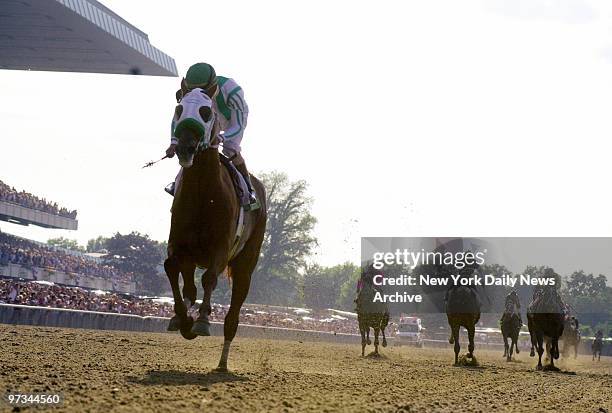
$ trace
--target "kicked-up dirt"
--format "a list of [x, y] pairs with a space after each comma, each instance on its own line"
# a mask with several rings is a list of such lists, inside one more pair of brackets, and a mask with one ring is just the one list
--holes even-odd
[[[153, 411], [260, 412], [338, 411], [359, 412], [487, 412], [491, 411], [534, 412], [547, 411], [612, 413], [612, 358], [604, 357], [598, 363], [585, 356], [558, 362], [561, 372], [535, 372], [536, 359], [523, 352], [512, 362], [506, 362], [501, 353], [475, 350], [480, 367], [454, 367], [452, 349], [381, 348], [382, 357], [361, 357], [360, 345], [261, 340], [238, 338], [234, 341], [229, 360], [230, 373], [214, 373], [221, 352], [222, 337], [208, 337], [187, 341], [174, 334], [135, 333], [0, 325], [0, 395], [11, 393], [59, 393], [65, 397], [59, 411], [149, 412]], [[0, 411], [10, 411], [14, 408], [0, 401]]]

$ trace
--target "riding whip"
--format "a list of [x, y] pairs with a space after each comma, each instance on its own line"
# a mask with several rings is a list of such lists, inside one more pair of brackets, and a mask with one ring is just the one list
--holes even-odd
[[156, 161], [151, 161], [146, 163], [142, 168], [143, 169], [147, 167], [149, 167], [169, 157], [167, 155]]

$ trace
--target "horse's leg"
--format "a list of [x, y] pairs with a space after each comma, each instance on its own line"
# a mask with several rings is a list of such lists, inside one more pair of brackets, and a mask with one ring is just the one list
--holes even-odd
[[235, 336], [238, 327], [240, 310], [248, 294], [251, 281], [251, 276], [259, 258], [260, 248], [264, 236], [265, 228], [265, 222], [264, 225], [259, 225], [254, 234], [253, 233], [237, 257], [230, 261], [228, 270], [231, 275], [232, 281], [232, 290], [230, 306], [224, 321], [224, 341], [223, 348], [217, 371], [227, 371], [227, 362], [231, 343]]
[[366, 332], [366, 341], [367, 345], [371, 345], [372, 343], [370, 339], [370, 328], [366, 323], [366, 328], [365, 326]]
[[387, 347], [387, 342], [385, 334], [385, 328], [381, 328], [382, 338], [382, 345], [383, 347]]
[[542, 361], [541, 363], [542, 356], [544, 352], [543, 343], [543, 335], [540, 331], [535, 333], [536, 336], [537, 350], [539, 358], [537, 369], [540, 370], [542, 369]]
[[520, 353], [518, 345], [520, 333], [520, 328], [519, 328], [514, 335], [514, 344], [516, 352], [516, 354], [518, 354]]
[[460, 327], [458, 324], [455, 324], [451, 325], [451, 336], [454, 342], [455, 364], [456, 366], [458, 363], [458, 355], [460, 351], [459, 336]]
[[168, 326], [168, 331], [178, 331], [180, 328], [183, 320], [187, 319], [187, 309], [184, 304], [182, 295], [181, 295], [179, 283], [179, 275], [180, 273], [178, 259], [174, 257], [167, 258], [164, 263], [164, 268], [170, 283], [174, 300], [174, 308], [175, 316], [172, 317]]
[[379, 334], [380, 330], [378, 327], [374, 327], [374, 333], [375, 337], [374, 341], [374, 345], [375, 349], [374, 352], [377, 356], [379, 354], [378, 350], [379, 340]]
[[506, 334], [505, 334], [502, 329], [502, 333], [504, 344], [504, 353], [502, 357], [507, 357], [508, 353], [508, 338]]
[[365, 331], [365, 327], [362, 322], [359, 322], [359, 327], [361, 336], [362, 356], [363, 358], [365, 355], [366, 340]]
[[531, 346], [530, 353], [530, 357], [534, 357], [535, 355], [535, 348], [537, 348], [537, 343], [536, 334], [534, 333], [533, 326], [533, 322], [531, 318], [530, 318], [528, 313], [527, 317], [528, 321], [528, 328], [530, 336]]
[[559, 369], [554, 366], [554, 360], [559, 358], [559, 353], [558, 338], [552, 338], [550, 357], [550, 369], [554, 370], [558, 370]]
[[224, 342], [221, 357], [216, 371], [227, 371], [227, 362], [231, 343], [235, 336], [238, 326], [240, 309], [246, 298], [250, 287], [250, 273], [242, 273], [238, 274], [233, 272], [231, 303], [224, 321]]
[[560, 355], [559, 346], [559, 339], [555, 337], [556, 338], [552, 338], [552, 346], [551, 351], [552, 349], [551, 356], [552, 356], [551, 359], [559, 359]]
[[195, 303], [197, 298], [197, 289], [195, 285], [195, 281], [194, 277], [195, 275], [195, 266], [192, 262], [186, 261], [180, 262], [180, 271], [183, 278], [183, 294], [185, 307], [189, 310]]
[[474, 339], [475, 337], [475, 324], [472, 324], [467, 328], [468, 332], [468, 337], [469, 341], [468, 350], [468, 354], [469, 358], [474, 358], [473, 354], [475, 347]]
[[211, 267], [202, 275], [202, 284], [204, 292], [202, 303], [199, 309], [199, 315], [191, 331], [201, 336], [210, 336], [210, 327], [209, 316], [211, 313], [211, 296], [217, 284], [218, 272], [216, 269]]

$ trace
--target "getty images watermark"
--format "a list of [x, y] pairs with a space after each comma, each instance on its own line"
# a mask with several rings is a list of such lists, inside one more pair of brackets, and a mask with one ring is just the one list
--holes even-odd
[[525, 301], [532, 296], [534, 289], [543, 288], [560, 288], [561, 275], [586, 266], [607, 266], [606, 260], [601, 251], [608, 251], [612, 244], [612, 239], [606, 238], [462, 238], [458, 237], [438, 238], [373, 238], [362, 238], [362, 272], [369, 275], [376, 290], [372, 301], [386, 303], [397, 306], [396, 310], [406, 312], [443, 312], [446, 294], [451, 288], [469, 287], [478, 294], [483, 305], [483, 311], [498, 311], [500, 302], [509, 290], [516, 290]]

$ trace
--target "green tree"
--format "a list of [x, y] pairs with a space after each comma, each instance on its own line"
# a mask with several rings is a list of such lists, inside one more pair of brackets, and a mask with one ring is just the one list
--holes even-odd
[[579, 270], [572, 273], [566, 281], [567, 289], [567, 293], [571, 296], [595, 296], [603, 293], [606, 287], [607, 280], [605, 276], [601, 274], [596, 277], [591, 274], [586, 274], [583, 270]]
[[92, 253], [98, 252], [104, 249], [107, 249], [107, 244], [108, 238], [101, 236], [96, 237], [98, 238], [90, 239], [87, 243], [86, 251]]
[[306, 259], [318, 243], [312, 232], [317, 219], [309, 212], [313, 200], [307, 195], [307, 184], [304, 180], [290, 181], [285, 173], [271, 172], [260, 176], [266, 188], [268, 208], [268, 220], [260, 257], [256, 268], [252, 276], [251, 290], [248, 298], [249, 302], [276, 304], [290, 303], [299, 301], [301, 273], [306, 268]]
[[345, 308], [345, 302], [350, 294], [347, 287], [345, 291], [346, 296], [342, 297], [343, 287], [351, 283], [353, 287], [352, 299], [354, 299], [354, 294], [356, 281], [360, 273], [359, 267], [349, 262], [331, 267], [324, 267], [317, 265], [309, 266], [306, 270], [303, 279], [302, 289], [304, 300], [304, 304], [308, 307], [319, 309], [342, 307]]
[[84, 247], [78, 244], [77, 240], [61, 237], [56, 238], [52, 238], [47, 240], [47, 244], [51, 246], [64, 248], [70, 250], [82, 252], [86, 251]]
[[160, 243], [151, 239], [148, 235], [144, 235], [137, 232], [132, 232], [129, 234], [123, 235], [118, 232], [106, 241], [106, 247], [109, 253], [107, 257], [106, 262], [126, 272], [132, 272], [136, 274], [136, 280], [141, 289], [156, 294], [164, 290], [167, 283], [166, 277], [161, 277], [157, 270], [162, 261], [162, 256], [160, 250]]

